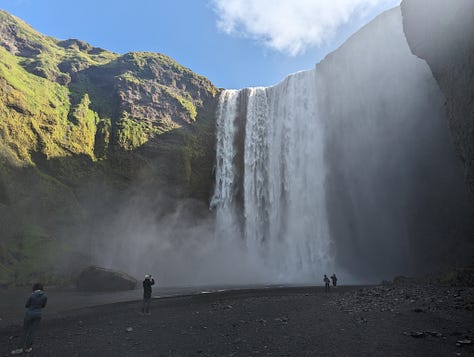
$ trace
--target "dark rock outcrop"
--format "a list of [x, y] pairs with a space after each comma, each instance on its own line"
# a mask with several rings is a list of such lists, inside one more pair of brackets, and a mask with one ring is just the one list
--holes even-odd
[[124, 273], [95, 266], [90, 266], [82, 271], [76, 279], [76, 286], [79, 291], [115, 291], [132, 290], [137, 287], [138, 281], [134, 278]]

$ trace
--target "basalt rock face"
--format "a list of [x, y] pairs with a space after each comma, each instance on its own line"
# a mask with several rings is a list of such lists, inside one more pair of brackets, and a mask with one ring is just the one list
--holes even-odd
[[454, 0], [450, 1], [436, 0], [404, 0], [401, 5], [404, 29], [405, 34], [412, 53], [425, 60], [428, 64], [446, 99], [446, 110], [449, 122], [449, 126], [454, 143], [465, 168], [465, 177], [471, 192], [474, 196], [474, 2], [470, 0]]
[[129, 53], [121, 55], [98, 48], [76, 39], [59, 40], [40, 34], [18, 18], [0, 10], [0, 282], [23, 284], [40, 278], [44, 283], [61, 281], [62, 267], [73, 261], [87, 265], [87, 254], [81, 241], [95, 238], [107, 217], [127, 205], [132, 196], [145, 200], [159, 193], [170, 199], [166, 202], [170, 210], [177, 198], [192, 198], [206, 202], [211, 192], [214, 155], [214, 114], [219, 90], [207, 79], [180, 65], [165, 55], [153, 53]]

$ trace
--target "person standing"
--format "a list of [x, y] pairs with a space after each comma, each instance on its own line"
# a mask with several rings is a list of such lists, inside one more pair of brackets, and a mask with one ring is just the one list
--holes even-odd
[[150, 305], [151, 301], [152, 287], [155, 283], [154, 278], [150, 275], [146, 274], [143, 283], [143, 296], [142, 313], [145, 314], [149, 315], [150, 313]]
[[331, 277], [332, 283], [334, 288], [335, 287], [337, 286], [337, 280], [338, 280], [334, 272], [333, 275]]
[[329, 292], [330, 285], [330, 281], [326, 274], [324, 274], [324, 276], [323, 280], [325, 284], [325, 292]]
[[40, 282], [33, 285], [33, 293], [31, 294], [26, 302], [25, 307], [27, 309], [23, 325], [23, 333], [21, 345], [22, 347], [11, 352], [13, 354], [21, 354], [24, 352], [29, 353], [32, 351], [33, 337], [39, 326], [40, 321], [42, 317], [42, 309], [46, 306], [47, 300], [47, 296], [43, 290], [43, 286]]

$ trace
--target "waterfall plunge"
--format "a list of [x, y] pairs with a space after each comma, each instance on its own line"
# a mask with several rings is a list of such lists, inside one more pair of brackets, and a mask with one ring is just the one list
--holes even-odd
[[324, 185], [325, 172], [323, 160], [323, 150], [322, 125], [317, 111], [315, 71], [306, 71], [291, 75], [278, 85], [267, 88], [252, 88], [239, 91], [231, 90], [224, 91], [220, 99], [217, 118], [217, 151], [216, 188], [211, 205], [217, 209], [216, 235], [218, 239], [242, 240], [245, 253], [255, 261], [260, 261], [263, 270], [268, 273], [267, 279], [271, 281], [294, 281], [311, 280], [325, 272], [331, 267], [330, 246], [325, 208]]

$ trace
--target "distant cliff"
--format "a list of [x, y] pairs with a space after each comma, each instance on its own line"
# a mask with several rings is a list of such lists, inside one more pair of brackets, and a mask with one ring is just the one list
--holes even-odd
[[12, 282], [23, 283], [37, 278], [55, 280], [58, 258], [67, 255], [65, 250], [73, 250], [73, 239], [81, 229], [85, 233], [117, 205], [126, 204], [126, 192], [136, 188], [143, 196], [159, 192], [170, 197], [191, 197], [206, 202], [210, 194], [214, 156], [214, 113], [219, 91], [209, 80], [180, 65], [165, 55], [153, 53], [130, 53], [119, 55], [74, 39], [61, 41], [41, 34], [22, 21], [4, 11], [0, 11], [0, 275], [0, 283]]

